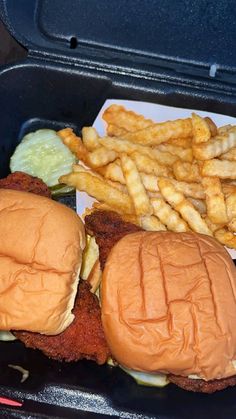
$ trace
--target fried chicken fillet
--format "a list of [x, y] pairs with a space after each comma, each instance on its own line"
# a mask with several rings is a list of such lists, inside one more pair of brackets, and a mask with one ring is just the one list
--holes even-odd
[[0, 179], [0, 188], [9, 189], [19, 190], [20, 191], [31, 192], [38, 195], [44, 196], [50, 198], [51, 196], [51, 192], [47, 185], [40, 179], [32, 176], [23, 172], [18, 171], [8, 175], [7, 177]]
[[[98, 299], [95, 295], [91, 293], [89, 284], [81, 280], [78, 291], [73, 311], [75, 318], [71, 325], [65, 331], [58, 335], [48, 336], [36, 333], [21, 331], [14, 332], [15, 336], [20, 340], [28, 347], [41, 350], [44, 354], [53, 359], [63, 361], [76, 361], [84, 358], [86, 359], [93, 360], [99, 364], [105, 363], [110, 353], [103, 332], [101, 320], [101, 313]], [[47, 197], [51, 196], [50, 190], [42, 180], [21, 172], [15, 172], [0, 180], [0, 188], [9, 189], [14, 189], [33, 193]]]
[[109, 350], [105, 340], [101, 322], [101, 315], [99, 303], [97, 297], [91, 293], [89, 284], [85, 281], [81, 280], [79, 285], [78, 292], [73, 311], [75, 318], [71, 325], [67, 327], [65, 331], [58, 335], [48, 336], [37, 333], [25, 332], [14, 332], [14, 335], [24, 343], [26, 347], [41, 350], [47, 356], [53, 359], [61, 361], [77, 361], [81, 359], [87, 359], [92, 360], [100, 364], [104, 364], [109, 356]]
[[122, 220], [121, 216], [115, 212], [109, 211], [102, 211], [98, 210], [85, 217], [85, 227], [88, 234], [95, 236], [96, 241], [99, 247], [99, 256], [101, 268], [103, 271], [106, 260], [111, 249], [121, 238], [130, 233], [138, 232], [142, 230], [140, 227], [128, 222]]
[[[123, 237], [127, 234], [139, 231], [141, 230], [141, 228], [130, 223], [123, 221], [121, 217], [114, 212], [108, 211], [97, 211], [85, 217], [85, 226], [89, 234], [93, 234], [99, 247], [100, 263], [103, 270], [104, 266], [109, 253], [113, 246]], [[212, 393], [218, 390], [222, 390], [228, 387], [236, 385], [236, 376], [215, 380], [207, 381], [200, 379], [191, 379], [186, 377], [170, 374], [168, 377], [169, 381], [186, 390], [205, 393]]]

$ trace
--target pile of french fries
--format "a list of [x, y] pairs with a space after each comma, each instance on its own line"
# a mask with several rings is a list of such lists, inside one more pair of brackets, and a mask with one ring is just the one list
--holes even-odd
[[118, 105], [112, 105], [102, 114], [106, 125], [106, 135], [101, 138], [93, 127], [83, 127], [81, 139], [69, 128], [62, 129], [58, 133], [62, 140], [77, 157], [80, 163], [73, 165], [73, 171], [59, 179], [60, 183], [75, 187], [78, 191], [84, 191], [97, 200], [92, 209], [103, 209], [116, 211], [126, 220], [134, 223], [147, 230], [183, 232], [192, 231], [212, 236], [225, 246], [236, 249], [236, 178], [236, 126], [229, 125], [218, 128], [210, 118], [204, 118], [194, 113], [188, 118], [156, 123]]

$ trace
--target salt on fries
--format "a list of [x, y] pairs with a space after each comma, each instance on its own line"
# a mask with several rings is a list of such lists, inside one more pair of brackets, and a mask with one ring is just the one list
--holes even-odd
[[203, 118], [195, 113], [188, 118], [156, 123], [119, 105], [112, 105], [105, 110], [102, 117], [106, 125], [106, 134], [101, 138], [93, 127], [83, 127], [82, 138], [76, 136], [69, 127], [57, 132], [63, 141], [77, 157], [81, 163], [75, 164], [72, 172], [59, 178], [61, 182], [86, 192], [97, 200], [86, 213], [99, 209], [117, 211], [125, 220], [136, 224], [147, 230], [163, 231], [168, 230], [178, 232], [193, 231], [213, 236], [222, 244], [236, 249], [236, 167], [236, 126], [229, 125], [217, 128], [214, 122], [209, 118]]

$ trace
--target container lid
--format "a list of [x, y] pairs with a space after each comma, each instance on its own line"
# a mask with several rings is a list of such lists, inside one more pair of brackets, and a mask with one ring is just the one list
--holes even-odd
[[236, 64], [236, 50], [235, 46], [236, 32], [236, 2], [232, 0], [207, 0], [179, 0], [175, 1], [165, 0], [121, 0], [117, 1], [107, 0], [59, 0], [55, 2], [51, 0], [0, 0], [1, 15], [14, 37], [30, 51], [52, 56], [65, 56], [73, 60], [91, 60], [108, 65], [143, 69], [148, 68], [155, 72], [156, 68], [169, 69], [182, 73], [195, 76], [213, 77], [230, 82], [235, 82]]

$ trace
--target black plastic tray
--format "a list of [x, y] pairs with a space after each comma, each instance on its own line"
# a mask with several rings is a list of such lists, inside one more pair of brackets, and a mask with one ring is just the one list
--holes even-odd
[[[0, 0], [0, 13], [9, 30], [30, 51], [25, 61], [0, 69], [0, 177], [5, 176], [9, 171], [9, 159], [16, 145], [25, 133], [44, 127], [59, 129], [65, 126], [71, 126], [79, 133], [82, 126], [92, 124], [101, 106], [107, 98], [139, 100], [189, 108], [194, 108], [236, 116], [236, 95], [235, 74], [236, 54], [234, 44], [236, 29], [234, 16], [235, 6], [234, 1], [224, 2], [185, 1], [181, 2], [157, 1], [142, 2], [129, 0], [116, 2], [104, 1], [54, 1]], [[0, 417], [30, 417], [34, 418], [53, 417], [115, 417], [134, 418], [155, 417], [160, 419], [201, 418], [236, 418], [236, 389], [232, 388], [210, 395], [189, 393], [171, 385], [162, 389], [137, 386], [131, 378], [117, 368], [102, 366], [86, 361], [68, 364], [51, 361], [37, 351], [26, 349], [20, 342], [0, 343], [0, 395], [25, 402], [21, 408], [1, 408]], [[30, 371], [30, 376], [25, 383], [20, 384], [20, 373], [9, 368], [7, 364], [19, 364]], [[75, 206], [74, 197], [66, 200], [67, 205]]]

